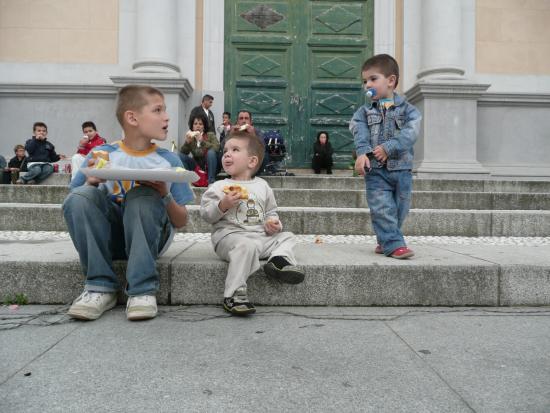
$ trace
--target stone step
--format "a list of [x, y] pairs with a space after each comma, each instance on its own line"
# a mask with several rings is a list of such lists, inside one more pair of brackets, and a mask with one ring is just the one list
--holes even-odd
[[[550, 193], [484, 192], [421, 191], [414, 191], [412, 195], [412, 208], [421, 209], [429, 208], [433, 209], [522, 210], [550, 210]], [[280, 206], [304, 207], [367, 208], [367, 203], [364, 190], [335, 189], [331, 190], [317, 189], [304, 189], [274, 188], [277, 201]], [[0, 202], [17, 203], [36, 203], [40, 204], [57, 203], [61, 204], [69, 191], [66, 186], [24, 185], [0, 185]], [[205, 188], [193, 188], [196, 196], [195, 204], [199, 204]]]
[[[550, 193], [550, 180], [533, 180], [489, 179], [485, 180], [477, 179], [443, 179], [413, 178], [413, 191], [439, 191], [462, 192], [509, 192], [532, 193]], [[298, 176], [262, 176], [274, 188], [301, 189], [342, 189], [361, 190], [365, 189], [364, 179], [360, 177], [345, 176], [302, 175]], [[39, 185], [68, 185], [71, 176], [67, 174], [53, 174]]]
[[[532, 193], [550, 193], [550, 180], [497, 180], [493, 179], [489, 180], [471, 179], [443, 179], [413, 178], [413, 191], [439, 191], [462, 192], [509, 192]], [[342, 189], [365, 190], [364, 178], [358, 177], [323, 176], [311, 175], [303, 175], [305, 176], [281, 177], [274, 176], [270, 177], [262, 177], [270, 183], [272, 188], [280, 188], [299, 189], [303, 188], [314, 189]]]
[[[413, 236], [466, 236], [470, 237], [489, 236], [543, 237], [550, 235], [550, 211], [501, 210], [503, 211], [479, 210], [412, 209], [403, 227], [403, 234]], [[299, 234], [331, 234], [354, 235], [372, 234], [369, 209], [363, 208], [351, 208], [279, 207], [279, 214], [286, 230]], [[0, 231], [67, 231], [59, 204], [22, 204], [0, 203]], [[183, 231], [193, 233], [210, 232], [210, 226], [200, 218], [198, 205], [189, 205], [190, 221]]]
[[[397, 260], [374, 254], [373, 245], [355, 244], [297, 244], [296, 255], [300, 266], [306, 274], [304, 283], [294, 286], [281, 284], [267, 278], [261, 270], [251, 276], [248, 283], [249, 296], [254, 303], [262, 305], [339, 306], [481, 306], [550, 305], [550, 264], [547, 258], [550, 254], [550, 246], [529, 247], [524, 246], [434, 245], [412, 245], [417, 255], [410, 260]], [[30, 303], [51, 304], [71, 302], [82, 290], [84, 279], [81, 272], [77, 254], [71, 242], [45, 240], [41, 242], [3, 242], [0, 257], [0, 290], [3, 295], [26, 294]], [[160, 277], [160, 290], [157, 296], [160, 304], [221, 304], [227, 264], [217, 257], [209, 243], [176, 241], [158, 262]], [[116, 270], [122, 282], [126, 262], [115, 262]]]

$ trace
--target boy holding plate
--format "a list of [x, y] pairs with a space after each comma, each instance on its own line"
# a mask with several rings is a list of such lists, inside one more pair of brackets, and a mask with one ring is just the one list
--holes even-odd
[[[187, 204], [195, 198], [188, 184], [150, 181], [102, 180], [79, 171], [70, 184], [71, 191], [63, 203], [63, 211], [72, 241], [77, 250], [86, 280], [84, 291], [73, 303], [68, 312], [71, 317], [86, 320], [94, 320], [116, 305], [119, 286], [112, 264], [113, 260], [126, 259], [127, 263], [125, 292], [128, 296], [126, 312], [128, 320], [140, 320], [153, 318], [157, 315], [156, 294], [159, 288], [159, 274], [156, 268], [156, 259], [168, 248], [176, 229], [184, 226], [188, 220]], [[139, 85], [131, 85], [120, 89], [116, 110], [116, 116], [124, 131], [124, 139], [98, 147], [93, 150], [107, 152], [110, 168], [148, 169], [182, 167], [181, 161], [177, 155], [156, 145], [152, 140], [164, 141], [167, 137], [169, 119], [162, 92], [152, 87]], [[85, 159], [89, 166], [94, 166], [98, 161], [91, 151]]]

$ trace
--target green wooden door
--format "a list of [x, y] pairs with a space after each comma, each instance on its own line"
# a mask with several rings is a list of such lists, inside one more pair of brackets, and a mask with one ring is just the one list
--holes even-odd
[[335, 149], [336, 168], [349, 165], [353, 148], [353, 139], [348, 129], [348, 123], [353, 113], [364, 100], [361, 91], [360, 69], [364, 60], [372, 54], [373, 12], [372, 0], [342, 1], [288, 0], [264, 2], [257, 1], [225, 0], [225, 109], [231, 112], [234, 119], [239, 109], [252, 112], [254, 125], [263, 130], [280, 129], [286, 139], [288, 152], [287, 165], [293, 167], [310, 167], [313, 144], [319, 131], [329, 131], [331, 143]]

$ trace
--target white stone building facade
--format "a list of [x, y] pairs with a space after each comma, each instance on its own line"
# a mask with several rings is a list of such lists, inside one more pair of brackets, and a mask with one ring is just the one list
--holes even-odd
[[[114, 115], [116, 93], [121, 86], [131, 83], [149, 83], [165, 91], [170, 118], [169, 140], [179, 141], [187, 127], [187, 115], [205, 93], [215, 96], [213, 110], [218, 121], [224, 109], [224, 6], [221, 0], [0, 0], [0, 153], [10, 157], [14, 145], [25, 141], [31, 135], [33, 121], [43, 121], [48, 124], [51, 139], [60, 153], [71, 155], [81, 134], [80, 125], [85, 120], [93, 120], [102, 134], [111, 140], [122, 136]], [[550, 179], [550, 2], [543, 0], [374, 0], [374, 52], [394, 54], [401, 66], [400, 90], [423, 112], [423, 126], [415, 151], [415, 170], [419, 176], [510, 177]]]

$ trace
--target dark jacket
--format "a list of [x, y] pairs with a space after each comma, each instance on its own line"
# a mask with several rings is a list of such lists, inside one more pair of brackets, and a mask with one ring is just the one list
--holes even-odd
[[323, 145], [317, 140], [314, 144], [314, 157], [319, 156], [323, 158], [330, 158], [332, 155], [334, 151], [327, 137], [327, 141], [325, 145]]
[[8, 168], [17, 168], [21, 171], [23, 172], [27, 171], [27, 157], [23, 157], [21, 160], [16, 157], [18, 156], [15, 156], [9, 160]]
[[25, 148], [28, 154], [27, 162], [56, 162], [60, 160], [60, 156], [56, 153], [54, 145], [47, 140], [38, 140], [33, 136], [32, 138], [26, 141]]

